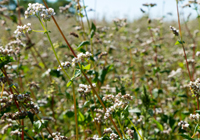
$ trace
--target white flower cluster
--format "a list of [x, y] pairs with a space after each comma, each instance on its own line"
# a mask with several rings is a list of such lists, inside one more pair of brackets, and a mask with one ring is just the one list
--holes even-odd
[[199, 58], [200, 54], [200, 51], [197, 51], [196, 53], [196, 57], [197, 55]]
[[195, 64], [195, 60], [193, 59], [187, 59], [189, 65], [190, 64]]
[[162, 114], [163, 112], [161, 108], [155, 108], [155, 111], [152, 111], [156, 114]]
[[[135, 124], [136, 123], [141, 123], [144, 117], [145, 116], [140, 115], [139, 118], [139, 120], [137, 116], [133, 116], [133, 120], [131, 121]], [[143, 123], [144, 123], [144, 122], [143, 121]]]
[[171, 26], [170, 27], [171, 30], [175, 36], [179, 36], [179, 30], [176, 30], [176, 28]]
[[103, 97], [103, 101], [112, 100], [114, 100], [115, 96], [111, 94], [108, 94], [110, 95], [105, 95], [107, 96]]
[[14, 94], [9, 95], [9, 98], [13, 100], [17, 100], [19, 102], [24, 102], [26, 100], [27, 101], [31, 101], [31, 99], [30, 95], [26, 93], [27, 94], [21, 94], [17, 95], [17, 94], [12, 95]]
[[127, 94], [123, 95], [120, 93], [119, 92], [116, 96], [112, 95], [105, 95], [107, 96], [103, 97], [103, 101], [107, 101], [114, 102], [114, 103], [111, 107], [107, 108], [106, 112], [104, 116], [104, 120], [105, 119], [109, 118], [112, 113], [116, 110], [124, 109], [127, 105], [129, 100], [132, 100], [133, 98], [133, 97], [129, 95], [131, 94]]
[[6, 48], [4, 49], [1, 45], [0, 48], [0, 54], [5, 55], [11, 56], [9, 55], [14, 54], [14, 50], [11, 48]]
[[183, 69], [179, 68], [175, 71], [176, 70], [172, 70], [168, 76], [168, 78], [170, 78], [174, 77], [182, 72], [182, 70]]
[[61, 136], [59, 132], [55, 132], [51, 134], [53, 135], [52, 136], [50, 135], [47, 137], [49, 138], [53, 137], [53, 140], [68, 140], [68, 138], [64, 136]]
[[100, 139], [98, 135], [94, 135], [93, 138], [95, 140], [96, 140]]
[[189, 118], [193, 120], [198, 120], [200, 116], [198, 113], [196, 114], [190, 114]]
[[60, 71], [62, 69], [61, 66], [64, 68], [66, 67], [67, 68], [71, 66], [70, 62], [62, 62], [60, 67], [60, 64], [57, 69], [57, 71]]
[[129, 136], [132, 140], [134, 137], [134, 130], [127, 128], [126, 127], [126, 132]]
[[112, 140], [116, 140], [118, 137], [118, 135], [114, 133], [111, 133], [110, 135], [110, 139]]
[[88, 52], [84, 53], [86, 54], [82, 53], [80, 53], [76, 56], [78, 57], [73, 58], [72, 61], [72, 66], [75, 66], [75, 64], [81, 62], [86, 58], [88, 58], [89, 59], [91, 55], [92, 57], [92, 54]]
[[23, 26], [17, 26], [17, 28], [14, 32], [14, 35], [15, 33], [17, 38], [26, 32], [29, 33], [33, 32], [32, 31], [31, 27], [31, 23], [27, 23], [27, 26], [26, 24]]
[[95, 117], [93, 121], [95, 121], [99, 123], [103, 122], [102, 121], [102, 116], [104, 113], [104, 111], [100, 109], [96, 109], [95, 107], [94, 112], [96, 112]]
[[46, 9], [47, 8], [43, 5], [38, 3], [32, 3], [34, 4], [29, 3], [28, 6], [27, 10], [25, 12], [25, 18], [27, 18], [32, 15], [34, 15], [39, 18], [42, 18], [44, 22], [45, 21], [46, 23], [46, 21], [50, 21], [51, 16], [55, 15], [54, 9], [50, 8]]
[[[81, 93], [86, 93], [84, 94], [90, 93], [92, 88], [91, 87], [90, 85], [79, 84], [78, 92]], [[94, 83], [91, 85], [94, 87], [96, 87], [96, 84]]]
[[6, 125], [1, 129], [0, 133], [2, 134], [6, 134], [4, 133], [7, 132], [7, 129], [13, 126], [12, 123], [10, 123]]
[[72, 5], [72, 3], [68, 4], [70, 5], [65, 5], [64, 7], [60, 6], [59, 9], [61, 13], [66, 12], [68, 9], [69, 11], [69, 9]]
[[108, 129], [104, 129], [103, 134], [106, 134], [113, 133], [113, 130], [110, 128], [106, 128]]
[[12, 131], [10, 132], [11, 136], [14, 135], [16, 135], [21, 136], [22, 132], [21, 133], [18, 129], [14, 131]]
[[165, 134], [169, 135], [172, 130], [173, 129], [169, 128], [167, 129], [162, 131], [163, 134]]
[[102, 114], [98, 113], [96, 113], [96, 115], [93, 121], [95, 121], [99, 123], [103, 122], [102, 121]]
[[189, 124], [188, 123], [184, 121], [180, 121], [178, 124], [179, 127], [180, 125], [182, 130], [183, 129], [189, 127]]
[[38, 114], [39, 112], [39, 106], [37, 105], [32, 101], [28, 104], [27, 105], [27, 106], [31, 106], [30, 112], [32, 112]]
[[190, 84], [189, 84], [191, 92], [196, 96], [198, 93], [199, 95], [200, 89], [200, 80], [198, 77], [194, 82], [190, 81]]
[[114, 113], [114, 106], [109, 107], [111, 108], [107, 108], [106, 112], [104, 116], [104, 119], [108, 119], [111, 115], [113, 111]]
[[95, 112], [103, 114], [105, 112], [101, 109], [99, 109], [95, 108], [94, 111]]
[[6, 47], [6, 48], [19, 47], [25, 47], [26, 45], [25, 44], [21, 42], [22, 41], [18, 39], [13, 41], [12, 41], [7, 44]]

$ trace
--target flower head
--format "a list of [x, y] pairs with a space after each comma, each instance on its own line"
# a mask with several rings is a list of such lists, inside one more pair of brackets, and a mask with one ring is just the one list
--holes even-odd
[[25, 18], [27, 18], [32, 15], [34, 15], [39, 18], [43, 18], [41, 19], [46, 22], [46, 21], [50, 21], [51, 16], [55, 15], [54, 9], [53, 8], [49, 8], [47, 9], [44, 5], [37, 3], [32, 3], [34, 4], [29, 3], [28, 6], [27, 10], [25, 12]]

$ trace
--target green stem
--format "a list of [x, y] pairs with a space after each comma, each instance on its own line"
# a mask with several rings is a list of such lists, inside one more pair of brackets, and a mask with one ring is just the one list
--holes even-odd
[[117, 116], [117, 120], [119, 124], [121, 130], [125, 138], [126, 140], [127, 138], [123, 130], [123, 128], [118, 117]]
[[44, 30], [44, 31], [46, 34], [51, 46], [53, 51], [58, 63], [59, 63], [60, 66], [63, 71], [68, 78], [69, 80], [70, 78], [70, 77], [64, 69], [63, 66], [62, 66], [60, 61], [57, 55], [54, 47], [48, 32], [44, 26], [40, 18], [38, 17], [39, 20]]
[[130, 119], [128, 117], [128, 119], [131, 123], [138, 134], [141, 140], [143, 140], [143, 139], [136, 127]]
[[[74, 57], [78, 57], [77, 56], [73, 49], [67, 40], [65, 36], [59, 26], [57, 22], [54, 17], [53, 15], [52, 18], [57, 27], [63, 38], [67, 44], [69, 48], [74, 56]], [[104, 104], [101, 99], [92, 85], [91, 81], [89, 80], [87, 76], [84, 72], [83, 70], [82, 73], [90, 85], [94, 93], [97, 97], [101, 104], [104, 109], [105, 113], [106, 112], [106, 108]], [[116, 130], [117, 131], [119, 136], [120, 136], [121, 139], [122, 137], [122, 136], [116, 125], [111, 116], [109, 118], [111, 122], [114, 126]], [[44, 1], [46, 0], [43, 0], [43, 1], [45, 5], [47, 9], [48, 7], [48, 6], [46, 2]]]
[[83, 0], [83, 4], [86, 17], [88, 25], [89, 31], [91, 32], [89, 19], [88, 18], [86, 10], [85, 4], [84, 0]]
[[[183, 42], [181, 28], [180, 20], [179, 13], [178, 4], [178, 0], [176, 0], [177, 14], [178, 18], [178, 22], [179, 28], [180, 38], [181, 42]], [[187, 57], [186, 52], [185, 54], [185, 49], [183, 43], [181, 43], [183, 50], [185, 59], [188, 72], [190, 80], [190, 81], [194, 81], [193, 80], [191, 76], [188, 64]]]
[[[68, 78], [69, 80], [70, 78], [70, 77], [64, 69], [60, 62], [60, 61], [56, 53], [55, 49], [51, 40], [48, 32], [41, 21], [40, 18], [38, 18], [44, 30], [44, 31], [47, 35], [47, 37], [50, 43], [55, 56], [60, 66], [65, 74]], [[78, 128], [77, 113], [76, 102], [75, 91], [73, 81], [72, 83], [73, 92], [74, 104], [75, 114], [76, 128], [76, 140], [78, 140]]]
[[31, 31], [36, 32], [45, 32], [45, 31], [33, 30]]
[[[77, 113], [76, 100], [75, 91], [74, 84], [72, 84], [73, 93], [74, 105], [75, 115], [76, 129], [76, 140], [78, 140], [78, 124]], [[72, 81], [72, 83], [73, 83], [73, 82]]]

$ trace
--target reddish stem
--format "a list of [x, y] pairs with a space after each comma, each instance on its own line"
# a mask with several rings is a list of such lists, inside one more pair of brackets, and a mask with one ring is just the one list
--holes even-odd
[[[74, 57], [78, 57], [77, 56], [74, 51], [73, 49], [67, 40], [59, 26], [57, 22], [54, 17], [55, 16], [51, 16], [59, 31], [67, 44], [72, 53], [73, 53]], [[46, 2], [43, 0], [44, 4], [45, 4], [46, 8], [49, 8]]]
[[[55, 16], [51, 16], [54, 21], [54, 22], [59, 30], [59, 31], [67, 44], [69, 48], [74, 56], [74, 57], [78, 57], [77, 56], [71, 46], [68, 42], [62, 31], [57, 23], [57, 22], [54, 17]], [[101, 104], [104, 109], [105, 113], [106, 112], [106, 108], [104, 104], [94, 88], [91, 82], [87, 76], [84, 72], [83, 70], [82, 73], [90, 85], [92, 89], [92, 90], [97, 97]], [[116, 125], [111, 116], [109, 118], [112, 123], [114, 126], [120, 137], [121, 139], [122, 137], [122, 136], [119, 130]], [[45, 4], [46, 8], [49, 8], [46, 2], [44, 1], [46, 0], [43, 0], [44, 4]]]
[[[190, 80], [193, 81], [191, 76], [188, 64], [187, 59], [186, 52], [185, 54], [185, 49], [183, 43], [181, 43], [182, 45], [183, 50], [185, 59], [186, 60], [186, 64], [189, 76]], [[179, 27], [179, 31], [181, 39], [182, 42], [182, 35], [180, 21], [179, 13], [178, 6], [178, 0], [177, 1], [177, 5], [176, 3], [177, 8], [178, 22]]]
[[[194, 46], [193, 47], [193, 57], [191, 58], [195, 59], [195, 55], [196, 43], [195, 38], [194, 40], [193, 36], [190, 31], [188, 27], [186, 21], [185, 23], [185, 27], [189, 35], [192, 40]], [[195, 64], [193, 64], [192, 67], [193, 71], [192, 76], [192, 80], [194, 80], [195, 68]]]

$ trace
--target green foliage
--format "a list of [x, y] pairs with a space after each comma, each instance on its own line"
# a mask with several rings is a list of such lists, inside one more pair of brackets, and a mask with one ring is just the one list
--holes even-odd
[[49, 122], [45, 120], [41, 120], [41, 122], [39, 119], [38, 121], [34, 121], [33, 124], [34, 129], [36, 132], [40, 132], [42, 129], [47, 127], [48, 123]]
[[12, 57], [8, 56], [0, 56], [0, 69], [4, 67], [6, 65], [11, 62], [14, 62], [14, 59]]

